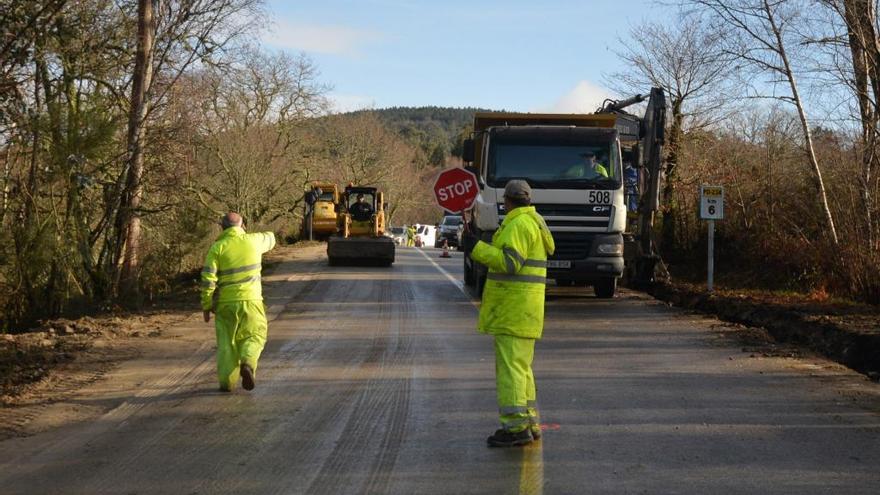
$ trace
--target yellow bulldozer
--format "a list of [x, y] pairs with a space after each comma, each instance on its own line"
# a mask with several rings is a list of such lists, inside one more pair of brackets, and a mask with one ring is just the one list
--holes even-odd
[[341, 196], [337, 230], [337, 234], [329, 238], [327, 248], [328, 261], [330, 265], [355, 264], [371, 264], [389, 266], [395, 261], [395, 245], [392, 239], [385, 235], [385, 207], [383, 194], [374, 187], [348, 185]]
[[338, 186], [333, 183], [316, 181], [311, 184], [311, 188], [305, 192], [305, 210], [302, 227], [302, 238], [310, 240], [325, 240], [337, 232], [339, 223], [338, 214], [341, 193]]

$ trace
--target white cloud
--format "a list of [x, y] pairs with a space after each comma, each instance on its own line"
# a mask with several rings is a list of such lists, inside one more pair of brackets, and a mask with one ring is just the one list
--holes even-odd
[[536, 112], [559, 113], [592, 113], [601, 106], [603, 101], [607, 98], [616, 98], [613, 94], [607, 90], [596, 85], [586, 80], [582, 80], [571, 90], [559, 98], [555, 103], [548, 107], [541, 107], [534, 110]]
[[376, 103], [374, 98], [362, 95], [338, 94], [332, 93], [327, 96], [331, 103], [331, 111], [334, 113], [341, 113], [360, 110], [376, 108]]
[[314, 53], [354, 56], [359, 55], [359, 49], [367, 44], [381, 40], [383, 36], [381, 33], [351, 28], [343, 26], [315, 25], [292, 23], [282, 20], [278, 20], [273, 27], [263, 36], [263, 40], [268, 44], [284, 49]]

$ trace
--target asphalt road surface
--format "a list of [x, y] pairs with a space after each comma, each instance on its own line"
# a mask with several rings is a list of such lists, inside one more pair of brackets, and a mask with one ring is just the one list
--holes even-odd
[[[484, 440], [497, 426], [491, 338], [474, 332], [479, 306], [460, 286], [461, 254], [439, 260], [439, 250], [399, 248], [394, 267], [328, 267], [322, 262], [288, 262], [265, 280], [271, 332], [253, 392], [216, 392], [211, 325], [191, 329], [204, 334], [205, 345], [185, 357], [156, 362], [122, 403], [98, 419], [0, 443], [0, 492], [7, 494], [100, 494], [445, 493], [514, 493], [880, 494], [880, 418], [875, 399], [878, 386], [826, 362], [753, 356], [719, 334], [712, 319], [687, 315], [638, 294], [623, 291], [613, 300], [599, 300], [584, 288], [549, 289], [545, 338], [538, 343], [534, 365], [545, 438], [525, 448], [491, 449]], [[122, 380], [136, 368], [123, 366], [115, 374]]]

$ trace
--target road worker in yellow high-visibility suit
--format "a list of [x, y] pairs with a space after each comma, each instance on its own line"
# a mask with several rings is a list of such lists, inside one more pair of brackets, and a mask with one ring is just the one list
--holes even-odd
[[579, 155], [584, 161], [571, 167], [562, 174], [562, 178], [569, 179], [577, 179], [581, 178], [588, 179], [605, 179], [609, 178], [608, 168], [597, 161], [596, 155], [594, 151], [589, 150], [584, 153]]
[[480, 241], [475, 245], [471, 254], [472, 259], [488, 267], [488, 274], [482, 297], [478, 330], [494, 336], [496, 383], [501, 428], [487, 439], [489, 446], [504, 447], [525, 445], [542, 436], [536, 402], [535, 383], [532, 368], [535, 341], [542, 336], [544, 317], [544, 305], [547, 256], [555, 251], [554, 240], [543, 219], [531, 205], [531, 190], [527, 181], [513, 180], [506, 184], [504, 196], [506, 215], [490, 244]]
[[238, 213], [230, 212], [221, 219], [222, 233], [209, 250], [201, 274], [201, 302], [205, 322], [210, 322], [212, 312], [216, 314], [215, 324], [217, 344], [217, 366], [220, 389], [226, 391], [233, 390], [240, 377], [243, 389], [250, 390], [254, 388], [258, 361], [266, 341], [268, 328], [261, 290], [261, 255], [275, 247], [275, 236], [273, 232], [245, 233], [242, 217]]

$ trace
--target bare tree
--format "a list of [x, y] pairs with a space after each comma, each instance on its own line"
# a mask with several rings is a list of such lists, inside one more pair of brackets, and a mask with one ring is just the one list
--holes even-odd
[[31, 52], [37, 38], [64, 8], [68, 0], [49, 0], [38, 2], [23, 0], [0, 0], [0, 132], [4, 132], [10, 123], [10, 108], [21, 106], [24, 96], [20, 85], [22, 81], [19, 72], [32, 61]]
[[[827, 232], [834, 244], [838, 244], [838, 237], [833, 218], [828, 202], [825, 184], [813, 144], [812, 130], [798, 85], [798, 76], [792, 62], [792, 46], [797, 46], [797, 23], [800, 14], [805, 8], [804, 2], [799, 0], [689, 0], [727, 29], [729, 33], [725, 40], [725, 51], [753, 69], [755, 73], [768, 76], [769, 80], [750, 85], [751, 96], [775, 98], [795, 105], [801, 124], [804, 143], [804, 151], [812, 170], [818, 203], [825, 220]], [[785, 95], [774, 94], [778, 83], [788, 87]], [[771, 89], [770, 94], [766, 89], [768, 83]]]
[[[125, 166], [119, 181], [117, 200], [110, 210], [115, 218], [114, 255], [109, 261], [115, 279], [127, 281], [128, 289], [137, 289], [133, 284], [137, 280], [138, 248], [140, 241], [140, 204], [143, 192], [143, 154], [147, 122], [152, 109], [162, 104], [168, 92], [185, 72], [196, 62], [208, 63], [232, 41], [252, 27], [255, 19], [247, 20], [260, 4], [259, 0], [184, 0], [173, 2], [159, 2], [155, 0], [138, 0], [138, 49], [133, 80], [131, 110], [129, 116], [128, 149]], [[149, 40], [143, 36], [146, 32], [153, 33]]]
[[835, 86], [846, 88], [855, 99], [857, 110], [855, 117], [860, 131], [859, 147], [862, 166], [859, 181], [859, 190], [865, 214], [865, 229], [869, 243], [873, 246], [878, 234], [874, 216], [875, 206], [874, 192], [877, 187], [875, 173], [880, 157], [880, 112], [877, 105], [880, 94], [880, 32], [877, 25], [877, 0], [817, 0], [818, 4], [831, 14], [824, 32], [817, 33], [814, 42], [829, 48], [826, 64], [821, 67], [821, 71], [836, 74]]
[[664, 246], [672, 246], [675, 236], [674, 230], [676, 206], [674, 202], [676, 179], [681, 144], [686, 128], [702, 127], [724, 117], [722, 110], [728, 102], [727, 78], [732, 68], [731, 57], [723, 52], [720, 42], [724, 35], [722, 30], [705, 22], [698, 16], [677, 19], [673, 26], [654, 22], [645, 22], [630, 29], [628, 38], [619, 40], [623, 48], [616, 52], [628, 69], [606, 76], [607, 85], [624, 94], [640, 93], [651, 87], [661, 87], [669, 95], [671, 119], [665, 147], [667, 153], [662, 194], [663, 214], [663, 228], [662, 237]]
[[128, 171], [125, 177], [126, 183], [121, 198], [120, 213], [117, 217], [117, 235], [121, 237], [117, 242], [117, 250], [125, 249], [122, 272], [125, 284], [129, 290], [136, 288], [137, 284], [135, 270], [138, 260], [138, 250], [140, 239], [140, 216], [135, 213], [140, 206], [142, 195], [142, 181], [144, 161], [143, 143], [146, 132], [144, 124], [147, 107], [146, 102], [147, 92], [151, 85], [152, 75], [154, 38], [156, 27], [154, 12], [158, 0], [138, 0], [138, 35], [129, 111], [127, 138], [127, 154], [126, 159]]
[[205, 71], [198, 81], [206, 90], [201, 112], [204, 116], [200, 131], [199, 159], [204, 175], [190, 186], [205, 207], [217, 212], [232, 209], [239, 211], [250, 221], [268, 224], [295, 211], [301, 199], [304, 183], [309, 180], [311, 171], [301, 143], [307, 119], [322, 114], [329, 105], [324, 95], [329, 88], [317, 80], [319, 74], [313, 62], [303, 55], [292, 57], [286, 54], [268, 55], [255, 50], [247, 50], [240, 59]]

